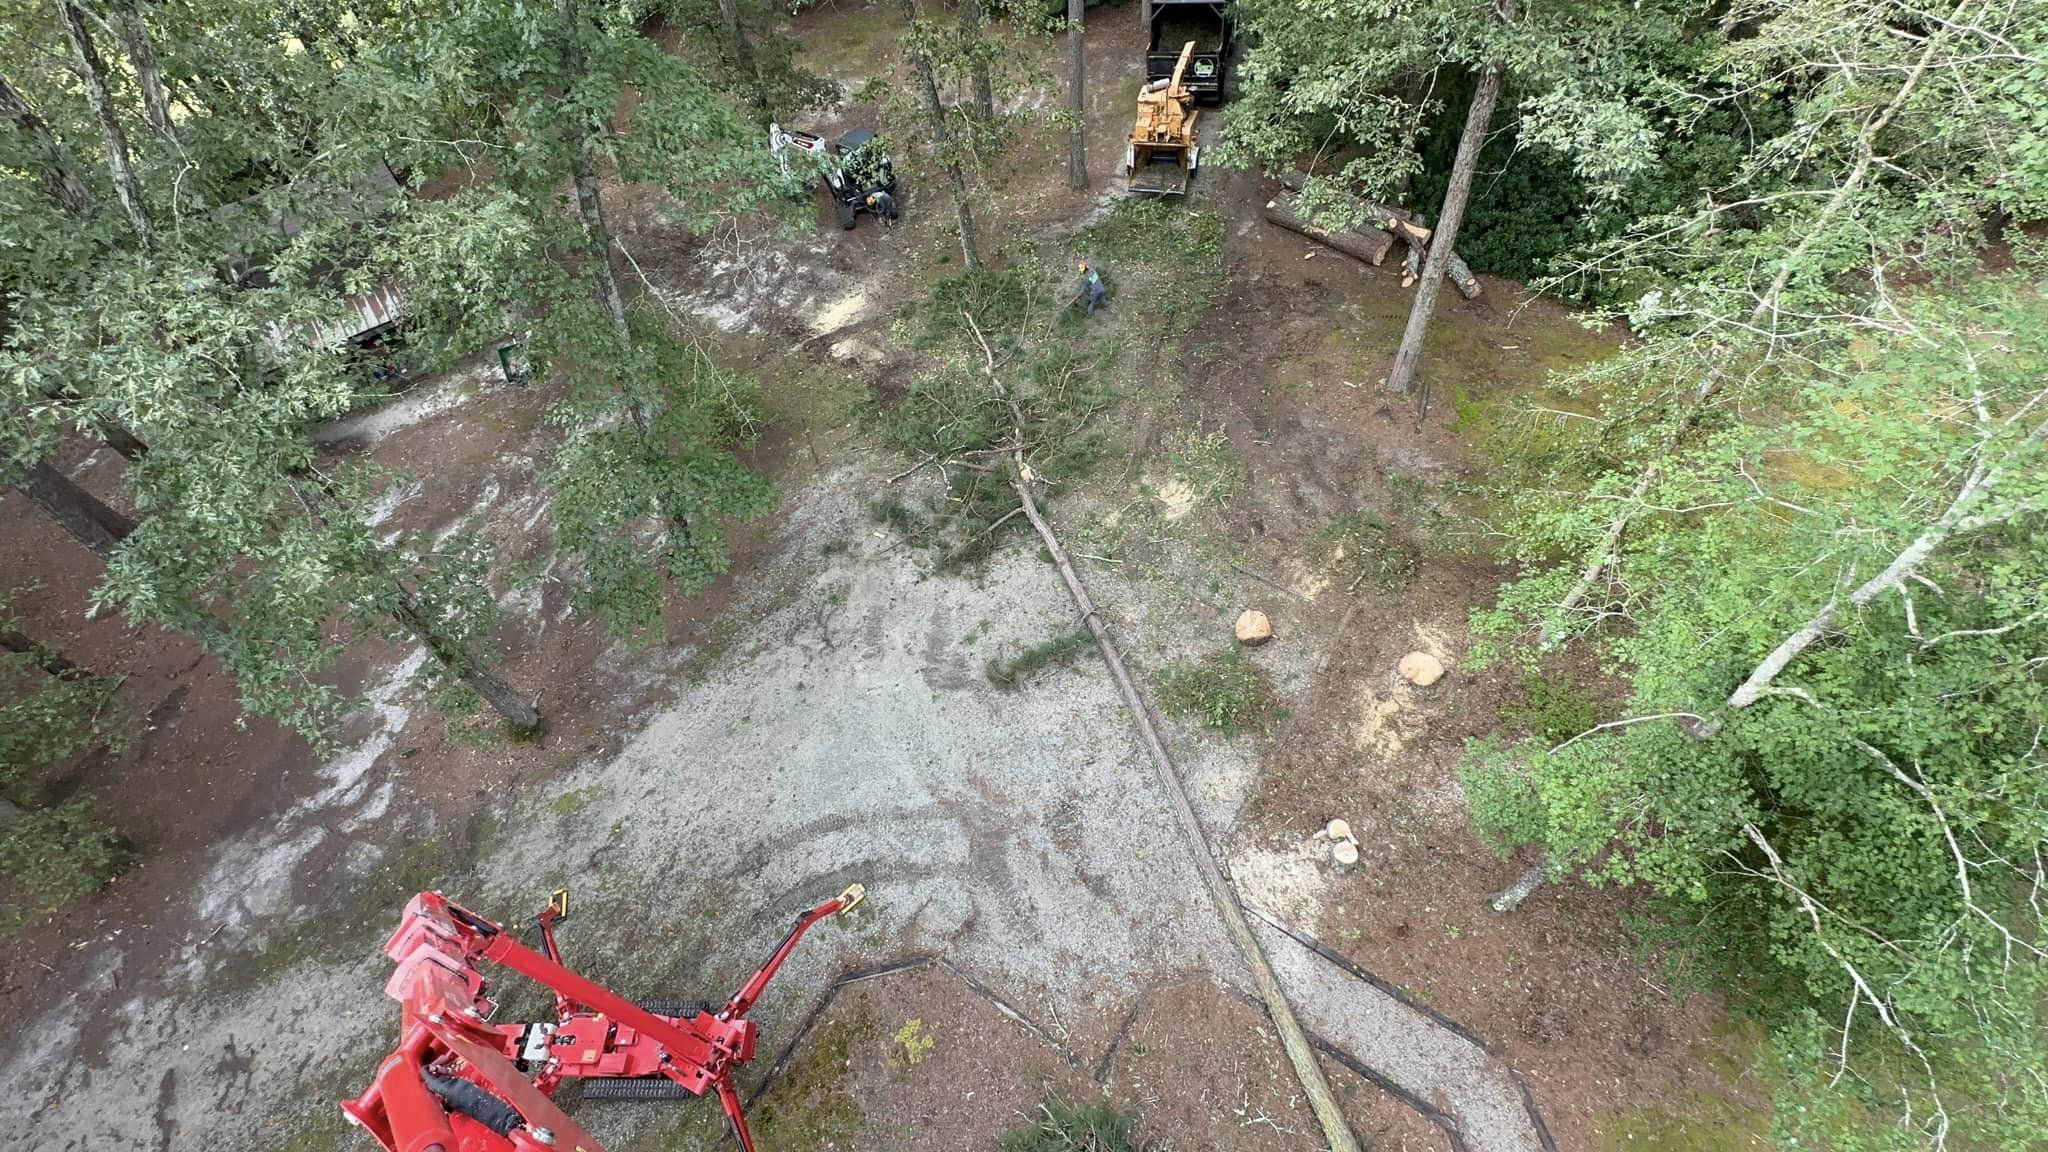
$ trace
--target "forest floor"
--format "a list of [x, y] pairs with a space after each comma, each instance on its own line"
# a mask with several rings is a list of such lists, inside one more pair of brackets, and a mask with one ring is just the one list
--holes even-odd
[[[1072, 626], [1064, 590], [1020, 535], [975, 573], [945, 576], [866, 513], [873, 497], [937, 483], [876, 445], [874, 397], [898, 394], [918, 360], [892, 325], [958, 259], [937, 177], [907, 161], [904, 223], [811, 234], [692, 237], [665, 223], [658, 196], [614, 187], [608, 203], [648, 290], [760, 384], [772, 423], [752, 459], [780, 484], [782, 511], [735, 536], [735, 569], [705, 595], [671, 605], [666, 641], [635, 650], [575, 613], [548, 560], [545, 409], [558, 385], [511, 387], [484, 359], [322, 431], [325, 448], [404, 473], [377, 513], [385, 529], [482, 526], [507, 560], [503, 671], [552, 717], [539, 745], [455, 743], [407, 689], [419, 652], [355, 645], [336, 675], [371, 698], [332, 760], [261, 721], [237, 728], [233, 685], [188, 642], [111, 618], [83, 619], [97, 564], [15, 501], [0, 502], [0, 583], [30, 630], [88, 668], [118, 671], [138, 730], [128, 747], [87, 759], [52, 787], [90, 792], [141, 847], [143, 863], [106, 893], [5, 935], [0, 1009], [17, 1022], [0, 1082], [0, 1117], [35, 1149], [358, 1149], [331, 1101], [358, 1091], [394, 1033], [380, 945], [410, 893], [434, 886], [501, 920], [522, 917], [562, 884], [579, 896], [563, 941], [571, 962], [633, 994], [719, 996], [761, 959], [795, 910], [861, 879], [873, 893], [859, 917], [818, 929], [760, 1007], [767, 1053], [791, 1056], [749, 1070], [763, 1148], [986, 1148], [1052, 1092], [1140, 1109], [1143, 1134], [1181, 1148], [1320, 1148], [1313, 1119], [1198, 890], [1161, 794], [1102, 668], [1090, 657], [1003, 691], [982, 666]], [[1165, 726], [1210, 834], [1246, 899], [1327, 954], [1268, 932], [1306, 1019], [1344, 1058], [1325, 1061], [1360, 1132], [1382, 1149], [1529, 1147], [1468, 1107], [1466, 1071], [1497, 1096], [1520, 1078], [1559, 1148], [1761, 1148], [1769, 1117], [1753, 1039], [1713, 998], [1675, 996], [1623, 927], [1636, 899], [1560, 882], [1503, 918], [1483, 906], [1527, 861], [1498, 859], [1471, 832], [1455, 773], [1467, 739], [1512, 728], [1526, 691], [1517, 670], [1468, 667], [1466, 617], [1502, 580], [1470, 488], [1515, 438], [1542, 434], [1509, 416], [1559, 369], [1602, 356], [1614, 339], [1498, 280], [1474, 303], [1446, 295], [1424, 361], [1438, 400], [1425, 422], [1378, 386], [1408, 307], [1397, 267], [1366, 268], [1259, 222], [1269, 184], [1211, 170], [1189, 206], [1224, 218], [1226, 283], [1161, 356], [1121, 380], [1108, 463], [1058, 487], [1052, 514], [1140, 674], [1227, 650], [1238, 610], [1266, 610], [1278, 635], [1250, 655], [1281, 707], [1259, 730], [1228, 737], [1173, 718]], [[1108, 207], [1137, 73], [1134, 10], [1091, 12], [1090, 192], [1067, 190], [1061, 141], [1028, 131], [975, 205], [992, 259], [1027, 237], [1057, 247]], [[808, 61], [853, 86], [893, 51], [893, 17], [848, 6], [798, 17]], [[616, 1149], [711, 1148], [719, 1137], [713, 1108], [591, 1105], [580, 1116]], [[82, 451], [62, 461], [83, 483], [117, 499], [119, 460]], [[1334, 816], [1351, 822], [1363, 859], [1341, 870], [1313, 834]], [[1420, 648], [1451, 669], [1429, 690], [1399, 680], [1394, 662]], [[1149, 323], [1146, 299], [1119, 295], [1096, 323], [1119, 334]], [[881, 109], [853, 104], [817, 131], [873, 123]], [[1115, 283], [1120, 254], [1091, 252]]]

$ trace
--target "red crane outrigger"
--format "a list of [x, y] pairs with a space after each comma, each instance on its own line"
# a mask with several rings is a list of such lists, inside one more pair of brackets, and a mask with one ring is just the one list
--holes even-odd
[[[428, 891], [413, 898], [385, 949], [398, 966], [385, 991], [401, 1003], [401, 1038], [362, 1095], [339, 1105], [349, 1120], [367, 1130], [389, 1152], [603, 1152], [603, 1148], [551, 1100], [567, 1079], [583, 1080], [586, 1098], [673, 1099], [716, 1093], [741, 1150], [755, 1152], [732, 1072], [754, 1056], [758, 1027], [745, 1016], [808, 929], [827, 917], [848, 912], [862, 901], [866, 889], [857, 884], [803, 913], [765, 964], [718, 1011], [666, 1005], [654, 1012], [587, 979], [562, 965], [553, 926], [568, 914], [568, 891], [558, 890], [534, 920], [539, 948], [529, 948], [504, 927]], [[479, 964], [499, 963], [555, 991], [554, 1022], [492, 1023], [493, 1002]]]

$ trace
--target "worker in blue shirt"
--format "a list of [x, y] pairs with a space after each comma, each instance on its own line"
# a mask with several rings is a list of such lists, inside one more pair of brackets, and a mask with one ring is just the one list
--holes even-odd
[[1092, 316], [1093, 312], [1106, 301], [1107, 289], [1100, 275], [1086, 261], [1078, 264], [1081, 275], [1080, 287], [1087, 297], [1087, 315]]

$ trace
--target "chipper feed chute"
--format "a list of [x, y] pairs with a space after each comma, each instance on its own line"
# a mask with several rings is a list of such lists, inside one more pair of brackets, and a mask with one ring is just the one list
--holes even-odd
[[[340, 1104], [348, 1119], [367, 1130], [388, 1152], [604, 1152], [551, 1098], [570, 1078], [583, 1082], [585, 1099], [676, 1099], [717, 1094], [741, 1150], [754, 1152], [732, 1073], [756, 1054], [757, 1026], [746, 1015], [805, 933], [820, 920], [852, 910], [866, 894], [858, 884], [803, 913], [765, 964], [721, 1007], [634, 1003], [563, 966], [554, 927], [569, 912], [567, 891], [558, 891], [534, 920], [537, 947], [527, 947], [511, 931], [429, 891], [413, 898], [385, 949], [397, 965], [385, 991], [401, 1004], [401, 1038], [361, 1096]], [[555, 992], [553, 1021], [493, 1023], [495, 1005], [479, 965], [497, 963]]]

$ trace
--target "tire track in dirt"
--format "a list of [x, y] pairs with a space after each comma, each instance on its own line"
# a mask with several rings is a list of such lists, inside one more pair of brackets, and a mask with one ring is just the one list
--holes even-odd
[[1513, 1072], [1468, 1030], [1347, 962], [1255, 908], [1250, 908], [1255, 932], [1305, 1026], [1334, 1048], [1356, 1058], [1355, 1070], [1389, 1088], [1450, 1132], [1455, 1142], [1471, 1152], [1557, 1152], [1526, 1088]]

